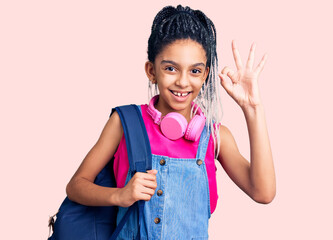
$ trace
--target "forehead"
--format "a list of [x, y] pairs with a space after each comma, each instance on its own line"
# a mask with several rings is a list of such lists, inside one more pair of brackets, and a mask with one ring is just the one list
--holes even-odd
[[183, 39], [181, 40], [177, 40], [171, 43], [164, 47], [164, 48], [158, 55], [156, 59], [159, 63], [160, 62], [164, 60], [171, 60], [180, 64], [191, 64], [201, 62], [206, 63], [207, 59], [206, 58], [206, 53], [201, 44], [193, 40], [189, 39]]

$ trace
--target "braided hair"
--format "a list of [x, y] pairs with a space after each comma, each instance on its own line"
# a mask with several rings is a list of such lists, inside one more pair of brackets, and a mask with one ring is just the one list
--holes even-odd
[[[217, 72], [218, 62], [216, 50], [216, 30], [212, 21], [200, 10], [193, 10], [189, 7], [184, 7], [179, 4], [176, 8], [172, 6], [167, 6], [158, 12], [153, 22], [151, 30], [151, 34], [148, 41], [148, 60], [154, 64], [157, 55], [162, 52], [165, 47], [177, 40], [184, 39], [190, 39], [201, 44], [206, 54], [207, 61], [206, 66], [209, 67], [209, 73], [198, 95], [194, 101], [202, 110], [206, 117], [207, 130], [213, 133], [214, 144], [217, 145], [217, 150], [215, 153], [217, 157], [219, 150], [219, 123], [222, 116], [222, 108], [220, 98]], [[154, 95], [158, 94], [157, 84], [155, 84], [154, 94], [153, 95], [151, 81], [148, 81], [149, 85], [149, 100]], [[193, 114], [193, 108], [191, 112]]]

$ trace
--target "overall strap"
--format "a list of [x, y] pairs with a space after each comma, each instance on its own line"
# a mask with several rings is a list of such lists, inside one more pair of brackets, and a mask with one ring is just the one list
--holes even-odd
[[[126, 144], [130, 169], [132, 177], [136, 172], [146, 172], [146, 170], [152, 169], [152, 157], [150, 145], [146, 129], [143, 120], [140, 108], [136, 105], [128, 105], [117, 107], [113, 109], [111, 114], [116, 110], [118, 114], [122, 123]], [[139, 214], [139, 231], [137, 237], [138, 240], [140, 237], [140, 226], [144, 225], [143, 219], [144, 201], [140, 200], [129, 208], [124, 216], [121, 220], [116, 229], [110, 238], [110, 240], [116, 239], [120, 231], [129, 218], [130, 214], [134, 211], [135, 208], [138, 208]]]
[[201, 135], [197, 152], [196, 158], [203, 160], [205, 159], [206, 154], [208, 145], [210, 138], [210, 132], [211, 131], [207, 132], [207, 126], [205, 125], [202, 131]]

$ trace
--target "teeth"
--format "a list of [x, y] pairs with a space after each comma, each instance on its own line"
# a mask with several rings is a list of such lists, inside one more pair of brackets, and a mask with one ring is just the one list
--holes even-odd
[[173, 91], [172, 92], [173, 94], [180, 97], [182, 96], [183, 97], [187, 96], [190, 92], [185, 93], [181, 93]]

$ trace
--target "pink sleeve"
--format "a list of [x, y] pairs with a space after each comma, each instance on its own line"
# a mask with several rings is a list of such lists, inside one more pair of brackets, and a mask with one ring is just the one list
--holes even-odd
[[121, 188], [125, 186], [126, 179], [129, 167], [128, 157], [127, 152], [126, 143], [124, 135], [123, 135], [116, 152], [114, 155], [114, 161], [113, 168], [116, 181], [118, 189], [119, 188]]

